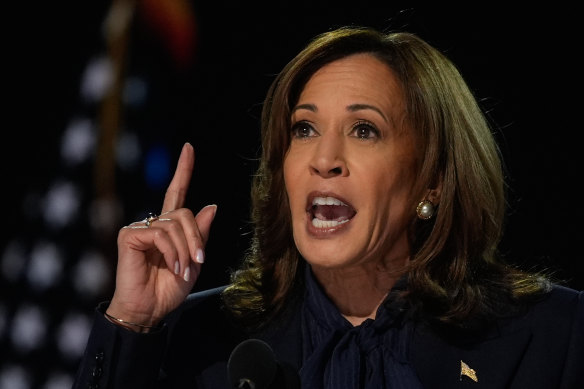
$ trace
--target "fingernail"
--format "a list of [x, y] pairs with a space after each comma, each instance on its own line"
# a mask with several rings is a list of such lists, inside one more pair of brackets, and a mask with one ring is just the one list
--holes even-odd
[[204, 263], [205, 258], [204, 257], [204, 253], [202, 249], [198, 248], [196, 251], [195, 261], [198, 263]]
[[213, 214], [212, 218], [214, 219], [216, 214], [217, 209], [217, 205], [215, 204], [211, 204], [204, 207], [205, 208], [212, 208], [213, 210]]
[[180, 266], [179, 261], [176, 261], [174, 267], [174, 271], [175, 275], [178, 275], [180, 271]]
[[186, 266], [188, 267], [185, 269], [184, 275], [183, 277], [184, 281], [188, 282], [190, 278], [190, 266]]

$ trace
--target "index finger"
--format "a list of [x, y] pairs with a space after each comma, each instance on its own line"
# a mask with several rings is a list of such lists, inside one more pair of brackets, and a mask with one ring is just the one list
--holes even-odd
[[183, 207], [190, 182], [194, 165], [194, 161], [195, 157], [194, 150], [191, 144], [187, 142], [183, 146], [177, 165], [174, 175], [167, 189], [164, 200], [161, 214]]

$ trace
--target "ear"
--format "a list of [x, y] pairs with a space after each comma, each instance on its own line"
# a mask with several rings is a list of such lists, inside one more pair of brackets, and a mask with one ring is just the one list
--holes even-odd
[[442, 176], [441, 176], [437, 178], [437, 182], [434, 188], [429, 188], [426, 197], [426, 199], [436, 206], [440, 203], [441, 194], [442, 186]]

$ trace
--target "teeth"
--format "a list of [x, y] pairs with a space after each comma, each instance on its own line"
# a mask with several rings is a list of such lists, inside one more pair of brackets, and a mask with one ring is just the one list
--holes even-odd
[[350, 221], [347, 219], [339, 221], [333, 220], [321, 220], [313, 217], [312, 221], [312, 225], [317, 228], [331, 228], [347, 222]]
[[337, 205], [346, 206], [348, 205], [344, 203], [337, 199], [333, 197], [315, 197], [312, 202], [312, 205]]

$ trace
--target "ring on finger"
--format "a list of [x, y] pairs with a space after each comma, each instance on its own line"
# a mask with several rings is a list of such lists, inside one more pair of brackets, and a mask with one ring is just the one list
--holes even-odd
[[153, 222], [159, 219], [159, 216], [151, 212], [147, 218], [145, 219], [144, 220], [146, 227], [150, 227]]

